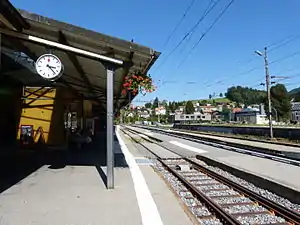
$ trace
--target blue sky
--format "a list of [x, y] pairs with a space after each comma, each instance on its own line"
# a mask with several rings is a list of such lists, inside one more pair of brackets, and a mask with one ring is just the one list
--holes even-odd
[[[158, 86], [158, 90], [146, 96], [137, 96], [136, 102], [150, 101], [158, 95], [159, 99], [178, 100], [207, 98], [209, 94], [215, 93], [226, 92], [227, 88], [233, 85], [245, 85], [255, 88], [264, 88], [257, 85], [264, 81], [264, 74], [263, 59], [252, 52], [257, 49], [262, 51], [265, 46], [269, 46], [270, 74], [276, 76], [290, 76], [290, 78], [282, 81], [290, 89], [300, 86], [300, 31], [298, 31], [300, 16], [299, 12], [300, 0], [236, 0], [226, 13], [202, 40], [190, 56], [190, 50], [203, 33], [231, 0], [222, 0], [197, 28], [192, 37], [188, 39], [172, 54], [165, 61], [166, 57], [197, 21], [202, 15], [210, 0], [197, 0], [166, 46], [164, 44], [192, 0], [153, 0], [149, 1], [133, 0], [114, 0], [106, 1], [92, 0], [80, 1], [68, 0], [36, 1], [10, 0], [16, 7], [69, 23], [128, 40], [134, 39], [135, 42], [152, 48], [163, 53], [160, 58], [149, 72]], [[288, 41], [292, 38], [289, 43], [283, 44]]]

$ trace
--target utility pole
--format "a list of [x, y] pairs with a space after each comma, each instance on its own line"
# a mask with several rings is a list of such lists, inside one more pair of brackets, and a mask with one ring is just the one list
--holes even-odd
[[270, 88], [271, 84], [269, 72], [268, 67], [267, 49], [267, 47], [264, 48], [264, 52], [263, 54], [265, 67], [266, 81], [267, 94], [268, 102], [268, 113], [269, 121], [270, 137], [272, 140], [273, 136], [273, 131], [272, 116], [272, 112], [271, 97], [271, 93]]

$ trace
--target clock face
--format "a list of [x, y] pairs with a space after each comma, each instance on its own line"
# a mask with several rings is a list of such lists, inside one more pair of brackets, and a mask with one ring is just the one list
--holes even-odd
[[59, 78], [62, 73], [63, 66], [59, 58], [56, 56], [52, 54], [45, 54], [41, 56], [40, 56], [36, 62], [35, 66], [36, 68], [37, 73], [42, 77], [49, 80], [53, 80]]

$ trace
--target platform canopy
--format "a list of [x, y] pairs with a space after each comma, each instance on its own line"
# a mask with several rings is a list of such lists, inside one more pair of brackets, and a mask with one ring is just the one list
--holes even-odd
[[[1, 51], [5, 58], [9, 58], [23, 65], [23, 69], [15, 71], [2, 71], [2, 75], [8, 75], [28, 86], [36, 86], [63, 85], [85, 99], [90, 99], [106, 107], [106, 82], [107, 72], [105, 66], [110, 65], [116, 67], [114, 78], [114, 105], [117, 110], [129, 102], [129, 96], [121, 96], [122, 85], [125, 76], [129, 74], [146, 74], [157, 59], [161, 54], [150, 48], [136, 44], [132, 41], [126, 41], [113, 37], [82, 28], [22, 10], [17, 10], [6, 0], [0, 0], [0, 17]], [[36, 60], [41, 54], [52, 53], [60, 58], [64, 66], [64, 74], [56, 83], [48, 83], [37, 75], [33, 65]]]

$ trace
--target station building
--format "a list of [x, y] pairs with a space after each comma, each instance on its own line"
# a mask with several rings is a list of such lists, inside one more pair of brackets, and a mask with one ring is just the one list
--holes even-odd
[[[127, 95], [121, 93], [125, 76], [135, 74], [146, 75], [161, 53], [150, 48], [136, 44], [131, 41], [126, 41], [79, 27], [15, 8], [8, 0], [0, 0], [0, 50], [1, 54], [0, 65], [0, 122], [1, 128], [0, 141], [1, 146], [6, 146], [0, 151], [10, 151], [19, 147], [23, 137], [30, 135], [32, 144], [46, 147], [68, 147], [68, 141], [71, 130], [79, 127], [83, 129], [93, 129], [95, 133], [102, 133], [106, 136], [107, 166], [107, 181], [109, 189], [113, 187], [113, 167], [114, 163], [113, 144], [113, 121], [121, 108], [129, 104], [136, 95], [127, 90]], [[46, 54], [59, 58], [63, 68], [62, 73], [55, 79], [46, 79], [39, 74], [36, 68], [37, 59]]]

